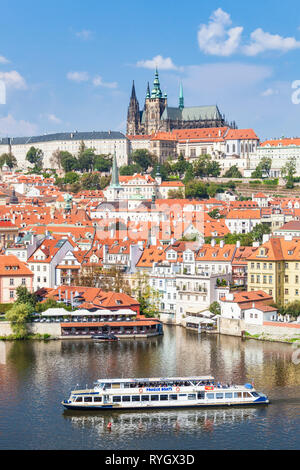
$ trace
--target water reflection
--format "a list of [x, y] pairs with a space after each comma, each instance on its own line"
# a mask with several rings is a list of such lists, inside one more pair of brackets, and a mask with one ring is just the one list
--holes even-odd
[[[96, 432], [102, 438], [108, 434], [118, 436], [131, 434], [140, 436], [145, 433], [149, 436], [158, 432], [171, 433], [178, 433], [187, 431], [192, 434], [193, 431], [202, 432], [211, 432], [218, 426], [227, 424], [238, 423], [264, 416], [265, 412], [263, 408], [246, 408], [230, 408], [195, 410], [151, 410], [138, 412], [133, 410], [129, 410], [121, 412], [113, 411], [98, 412], [92, 411], [81, 412], [77, 411], [65, 410], [63, 414], [64, 419], [70, 422], [72, 426], [82, 429], [91, 429]], [[108, 429], [108, 423], [112, 423], [111, 429]]]

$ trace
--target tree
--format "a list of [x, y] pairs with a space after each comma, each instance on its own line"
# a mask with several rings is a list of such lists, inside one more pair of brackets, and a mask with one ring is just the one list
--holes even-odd
[[131, 176], [142, 171], [142, 169], [140, 165], [136, 164], [130, 164], [128, 165], [124, 165], [120, 167], [119, 171], [120, 175], [125, 176]]
[[192, 166], [184, 157], [182, 154], [180, 154], [177, 160], [178, 161], [171, 165], [171, 169], [172, 173], [177, 175], [179, 178], [183, 176], [186, 172], [188, 169], [188, 168]]
[[295, 157], [291, 157], [287, 162], [281, 169], [281, 174], [286, 181], [286, 187], [291, 189], [294, 185], [294, 175], [296, 174], [297, 168], [296, 163], [296, 159]]
[[189, 182], [188, 182], [185, 188], [185, 194], [187, 198], [201, 198], [203, 199], [208, 198], [207, 185], [201, 181], [193, 180]]
[[96, 170], [102, 172], [109, 172], [112, 166], [112, 159], [109, 157], [105, 155], [95, 155], [94, 162], [94, 170]]
[[184, 195], [182, 189], [170, 189], [168, 192], [168, 198], [171, 199], [184, 199]]
[[209, 211], [208, 214], [211, 218], [215, 219], [219, 219], [223, 217], [224, 216], [221, 216], [218, 208], [213, 209], [210, 213]]
[[15, 304], [25, 304], [29, 305], [33, 308], [35, 307], [37, 302], [37, 298], [35, 294], [30, 292], [26, 287], [27, 286], [18, 286], [16, 290], [17, 298]]
[[148, 167], [153, 167], [155, 164], [157, 160], [156, 156], [152, 155], [147, 149], [136, 149], [131, 155], [131, 161], [139, 165], [145, 173], [147, 171]]
[[66, 173], [76, 170], [78, 167], [78, 162], [77, 158], [67, 151], [60, 151], [57, 157], [60, 163], [60, 165]]
[[70, 171], [65, 174], [64, 181], [65, 184], [72, 184], [79, 181], [80, 177], [77, 173]]
[[224, 175], [225, 178], [242, 178], [242, 174], [241, 173], [236, 165], [233, 165], [232, 167], [228, 169]]
[[213, 160], [214, 161], [208, 161], [206, 169], [207, 175], [207, 176], [218, 177], [221, 173], [221, 169], [220, 165], [217, 161]]
[[251, 175], [252, 178], [262, 178], [264, 173], [266, 173], [268, 177], [270, 176], [270, 172], [272, 164], [272, 159], [268, 157], [263, 157], [258, 165], [255, 170]]
[[88, 172], [92, 170], [93, 170], [95, 157], [94, 149], [89, 148], [80, 153], [79, 157], [78, 158], [78, 169], [83, 172]]
[[99, 174], [95, 173], [86, 173], [88, 174], [84, 174], [81, 178], [81, 185], [82, 189], [87, 190], [96, 190], [100, 189], [100, 178]]
[[162, 296], [160, 292], [152, 287], [150, 283], [148, 274], [139, 272], [135, 276], [135, 287], [132, 291], [133, 295], [136, 297], [140, 304], [140, 313], [146, 317], [154, 317], [159, 315], [160, 300]]
[[210, 304], [209, 311], [215, 315], [220, 315], [221, 313], [221, 308], [220, 304], [216, 301], [214, 301], [214, 302]]
[[271, 233], [271, 229], [267, 224], [261, 223], [262, 224], [257, 224], [253, 229], [251, 233], [254, 241], [262, 241], [264, 233], [265, 234], [269, 234]]
[[24, 303], [15, 303], [5, 314], [6, 319], [10, 322], [12, 331], [19, 340], [27, 337], [28, 333], [26, 324], [30, 317], [31, 313], [33, 313], [33, 309], [31, 305]]
[[17, 166], [17, 161], [15, 157], [10, 153], [3, 153], [0, 157], [0, 167], [2, 168], [5, 163], [10, 169], [11, 169]]
[[32, 146], [28, 151], [26, 155], [26, 160], [30, 162], [29, 163], [33, 164], [36, 169], [41, 169], [43, 166], [43, 159], [44, 155], [42, 150], [34, 147]]

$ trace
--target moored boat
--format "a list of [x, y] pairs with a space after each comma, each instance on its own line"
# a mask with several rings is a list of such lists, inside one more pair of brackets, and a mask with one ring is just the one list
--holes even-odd
[[96, 381], [92, 389], [73, 390], [68, 400], [64, 400], [62, 404], [65, 408], [86, 410], [95, 409], [137, 409], [195, 407], [251, 405], [268, 404], [270, 399], [264, 394], [256, 391], [252, 384], [239, 385], [215, 383], [214, 377], [208, 376], [196, 377], [156, 378], [116, 379], [100, 379]]
[[104, 342], [119, 341], [119, 338], [116, 336], [112, 334], [102, 334], [98, 335], [94, 335], [91, 337], [94, 341], [99, 342]]

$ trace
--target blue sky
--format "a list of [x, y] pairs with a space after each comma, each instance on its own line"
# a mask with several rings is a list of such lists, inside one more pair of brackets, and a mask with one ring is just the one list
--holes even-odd
[[133, 78], [141, 108], [144, 102], [147, 80], [152, 85], [155, 65], [158, 65], [162, 90], [167, 93], [169, 106], [177, 106], [179, 85], [182, 80], [186, 106], [217, 104], [229, 121], [235, 120], [239, 128], [253, 127], [261, 139], [285, 136], [300, 136], [299, 125], [300, 107], [297, 96], [292, 101], [292, 94], [298, 92], [291, 85], [299, 79], [300, 30], [299, 3], [295, 0], [251, 0], [253, 2], [188, 0], [184, 2], [176, 0], [165, 0], [159, 3], [133, 0], [108, 2], [96, 0], [43, 0], [2, 0], [0, 15], [0, 80], [6, 84], [6, 100], [0, 98], [0, 136], [30, 135], [64, 131], [113, 130], [125, 131], [127, 109]]

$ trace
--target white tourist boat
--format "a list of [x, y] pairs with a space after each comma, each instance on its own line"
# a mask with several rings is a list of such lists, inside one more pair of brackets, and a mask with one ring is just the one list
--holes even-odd
[[135, 409], [168, 408], [219, 406], [226, 406], [268, 404], [270, 399], [264, 394], [256, 391], [252, 384], [238, 385], [215, 383], [214, 377], [208, 376], [200, 377], [150, 378], [123, 379], [100, 379], [96, 381], [92, 389], [73, 390], [68, 400], [63, 400], [62, 405], [68, 409], [86, 410], [95, 409]]

